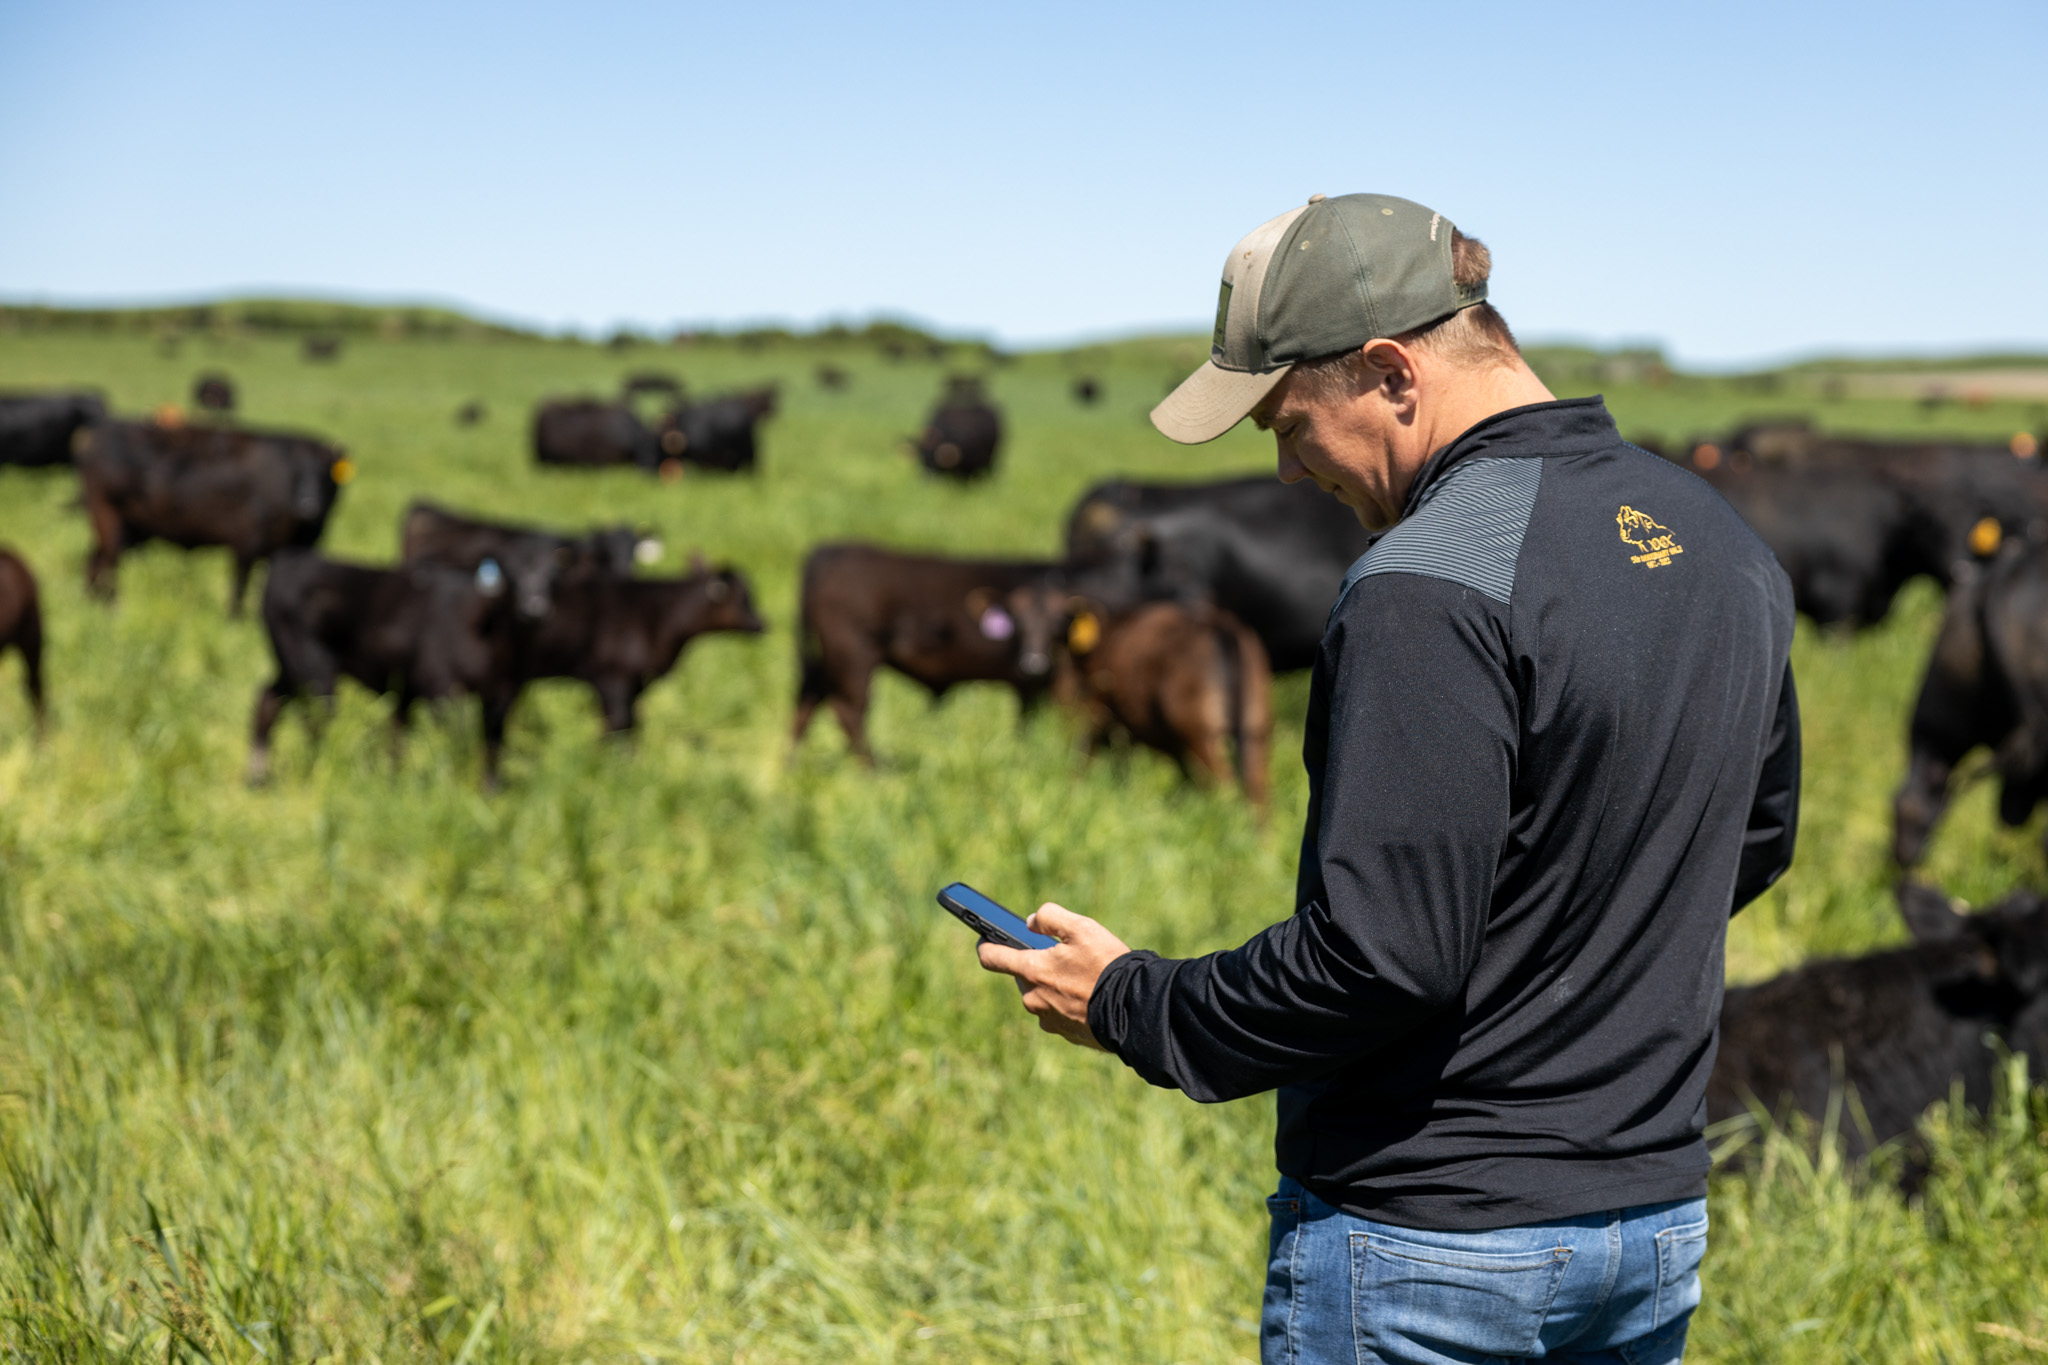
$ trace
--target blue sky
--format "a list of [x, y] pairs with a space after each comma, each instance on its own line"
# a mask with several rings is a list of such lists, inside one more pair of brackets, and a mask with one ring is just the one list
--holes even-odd
[[2048, 3], [1863, 4], [1262, 6], [1065, 4], [891, 6], [575, 4], [0, 3], [0, 298], [150, 302], [256, 291], [442, 300], [549, 327], [819, 320], [887, 312], [1020, 345], [1165, 327], [1206, 329], [1223, 254], [1243, 231], [1311, 194], [1368, 189], [1422, 200], [1495, 249], [1494, 300], [1526, 337], [1660, 341], [1691, 362], [1731, 364], [1823, 350], [2048, 349]]

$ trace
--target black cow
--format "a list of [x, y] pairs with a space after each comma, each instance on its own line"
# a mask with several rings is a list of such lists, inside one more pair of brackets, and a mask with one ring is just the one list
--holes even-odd
[[1913, 866], [1924, 855], [1927, 839], [1946, 806], [1958, 764], [1973, 748], [1988, 747], [2002, 784], [1998, 813], [2008, 825], [2021, 825], [2048, 791], [2048, 543], [2020, 540], [2009, 544], [1981, 574], [1959, 584], [1950, 597], [1910, 720], [1908, 773], [1895, 799], [1894, 855], [1902, 866]]
[[231, 612], [240, 614], [252, 565], [286, 548], [316, 545], [342, 485], [354, 472], [342, 449], [302, 435], [214, 427], [158, 425], [113, 421], [88, 429], [76, 443], [83, 504], [96, 538], [87, 566], [88, 587], [110, 598], [119, 558], [125, 551], [155, 538], [185, 548], [225, 545], [234, 556]]
[[479, 400], [469, 400], [458, 407], [454, 419], [456, 425], [460, 427], [472, 427], [484, 422], [487, 412], [485, 405]]
[[20, 654], [24, 663], [26, 692], [40, 731], [47, 721], [41, 664], [42, 660], [43, 630], [37, 581], [25, 562], [9, 551], [0, 548], [0, 653], [13, 646]]
[[304, 360], [310, 363], [326, 363], [339, 359], [342, 343], [341, 337], [330, 334], [313, 334], [305, 337], [302, 342], [302, 355]]
[[728, 395], [678, 408], [660, 423], [659, 446], [663, 457], [701, 468], [729, 472], [753, 471], [758, 465], [758, 424], [775, 413], [779, 390], [769, 387]]
[[236, 394], [232, 379], [215, 371], [200, 376], [195, 382], [192, 401], [201, 409], [222, 413], [230, 413], [236, 405]]
[[420, 499], [408, 506], [401, 528], [401, 560], [406, 563], [436, 563], [462, 571], [474, 571], [491, 561], [508, 581], [520, 613], [535, 620], [548, 612], [557, 581], [586, 571], [629, 577], [638, 558], [659, 558], [660, 544], [624, 525], [600, 528], [573, 537], [530, 526], [493, 522], [467, 517]]
[[347, 675], [375, 692], [394, 695], [392, 743], [395, 752], [416, 700], [441, 700], [474, 693], [483, 702], [484, 783], [495, 788], [506, 720], [518, 691], [514, 611], [501, 577], [487, 572], [467, 573], [424, 563], [393, 569], [334, 562], [302, 549], [277, 554], [263, 593], [262, 616], [276, 662], [276, 676], [259, 692], [253, 721], [248, 780], [255, 785], [268, 779], [271, 733], [286, 704], [299, 697], [321, 698], [331, 712], [338, 679]]
[[975, 560], [898, 553], [860, 543], [818, 546], [806, 559], [802, 579], [799, 643], [800, 680], [791, 741], [800, 744], [820, 702], [829, 703], [857, 756], [873, 764], [864, 728], [873, 671], [886, 664], [926, 687], [935, 701], [956, 684], [972, 681], [1008, 682], [1026, 710], [1041, 699], [1051, 682], [1051, 658], [1040, 656], [1029, 669], [1019, 659], [1016, 622], [1003, 604], [1010, 591], [1057, 574], [1060, 566], [1047, 561]]
[[54, 393], [41, 395], [23, 394], [0, 396], [0, 465], [47, 466], [73, 463], [74, 441], [81, 432], [105, 418], [104, 403], [95, 395], [80, 393]]
[[1071, 387], [1071, 392], [1075, 401], [1084, 406], [1092, 406], [1102, 397], [1102, 384], [1092, 376], [1082, 376], [1075, 379]]
[[1074, 506], [1066, 525], [1069, 565], [1087, 569], [1115, 597], [1126, 599], [1210, 599], [1258, 634], [1276, 671], [1311, 667], [1346, 569], [1376, 540], [1349, 509], [1306, 482], [1289, 485], [1270, 477], [1249, 477], [1215, 482], [1163, 485], [1114, 480], [1091, 488]]
[[547, 400], [536, 410], [533, 426], [534, 455], [537, 463], [585, 467], [630, 464], [652, 471], [660, 462], [660, 450], [655, 433], [642, 423], [628, 404], [594, 399]]
[[665, 395], [672, 399], [680, 399], [684, 391], [682, 381], [672, 374], [658, 371], [641, 371], [628, 375], [621, 383], [621, 398], [627, 402], [642, 394], [652, 394]]
[[851, 381], [851, 374], [842, 367], [827, 362], [816, 366], [815, 379], [820, 387], [829, 391], [840, 391], [846, 389]]
[[1002, 436], [1001, 414], [984, 398], [978, 380], [955, 378], [913, 445], [922, 466], [930, 473], [969, 480], [990, 474], [994, 466]]
[[[2019, 892], [1985, 912], [1964, 916], [1932, 888], [1908, 884], [1900, 889], [1900, 908], [1916, 941], [1907, 947], [1856, 958], [1814, 962], [1753, 986], [1728, 989], [1724, 1000], [1716, 1060], [1705, 1092], [1709, 1123], [1742, 1116], [1754, 1103], [1775, 1114], [1791, 1109], [1821, 1120], [1833, 1099], [1852, 1086], [1857, 1109], [1845, 1109], [1839, 1129], [1851, 1154], [1911, 1133], [1927, 1107], [1945, 1100], [1959, 1079], [1967, 1102], [1982, 1109], [1992, 1098], [1997, 1057], [1985, 1035], [2038, 1047], [2043, 1001], [2048, 999], [2048, 909], [2038, 897]], [[2048, 1058], [2036, 1050], [2031, 1057], [2035, 1079], [2048, 1079]]]
[[563, 578], [555, 588], [554, 609], [536, 625], [522, 629], [517, 666], [520, 682], [561, 676], [586, 682], [596, 691], [608, 732], [624, 731], [636, 725], [636, 702], [642, 693], [672, 669], [686, 644], [703, 634], [722, 631], [760, 634], [767, 628], [755, 608], [746, 576], [730, 566], [708, 567], [696, 560], [691, 573], [679, 579], [633, 579], [591, 572]]

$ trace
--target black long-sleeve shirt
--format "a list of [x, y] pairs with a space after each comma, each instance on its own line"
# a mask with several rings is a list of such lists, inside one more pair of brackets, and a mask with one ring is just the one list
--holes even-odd
[[1278, 1165], [1331, 1203], [1397, 1225], [1451, 1229], [1505, 1226], [1700, 1195], [1705, 1189], [1704, 1100], [1721, 994], [1726, 919], [1789, 866], [1797, 820], [1798, 713], [1788, 660], [1793, 616], [1789, 584], [1769, 551], [1703, 480], [1622, 442], [1600, 399], [1535, 404], [1487, 418], [1433, 457], [1417, 477], [1402, 519], [1349, 572], [1314, 669], [1304, 747], [1311, 791], [1293, 916], [1236, 949], [1186, 961], [1131, 952], [1103, 972], [1088, 1014], [1095, 1037], [1150, 1081], [1211, 1102], [1279, 1088]]

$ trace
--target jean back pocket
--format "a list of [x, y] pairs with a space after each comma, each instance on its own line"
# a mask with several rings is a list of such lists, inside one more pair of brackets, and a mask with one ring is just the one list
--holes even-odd
[[1533, 1353], [1572, 1252], [1563, 1246], [1502, 1253], [1456, 1250], [1409, 1242], [1375, 1233], [1352, 1233], [1354, 1312], [1361, 1352], [1404, 1357], [1407, 1352], [1392, 1348], [1397, 1341], [1427, 1342], [1440, 1352], [1515, 1357]]
[[1706, 1248], [1708, 1220], [1702, 1219], [1664, 1229], [1656, 1235], [1658, 1285], [1654, 1310], [1655, 1323], [1659, 1327], [1696, 1307], [1702, 1298], [1698, 1272]]

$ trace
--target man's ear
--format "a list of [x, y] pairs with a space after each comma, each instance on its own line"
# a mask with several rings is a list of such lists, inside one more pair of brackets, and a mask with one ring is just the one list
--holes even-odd
[[1404, 406], [1413, 405], [1417, 385], [1418, 367], [1414, 353], [1400, 342], [1377, 337], [1362, 348], [1363, 359], [1377, 391], [1391, 403]]

